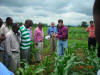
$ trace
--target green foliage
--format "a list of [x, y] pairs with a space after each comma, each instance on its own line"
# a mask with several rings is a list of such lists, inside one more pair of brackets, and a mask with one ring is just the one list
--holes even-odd
[[87, 27], [88, 25], [86, 21], [82, 21], [81, 26], [82, 27]]
[[[68, 49], [65, 49], [65, 53], [63, 57], [62, 55], [61, 57], [57, 55], [57, 51], [53, 53], [51, 52], [50, 47], [50, 43], [49, 45], [50, 41], [49, 40], [45, 40], [44, 38], [44, 45], [43, 54], [44, 58], [41, 62], [40, 64], [35, 65], [33, 60], [32, 57], [35, 57], [36, 49], [34, 47], [34, 42], [32, 42], [32, 49], [31, 58], [33, 63], [32, 65], [28, 65], [26, 62], [24, 70], [23, 68], [19, 68], [17, 72], [16, 71], [17, 75], [21, 74], [20, 73], [20, 71], [22, 75], [96, 75], [98, 70], [100, 67], [100, 60], [97, 56], [97, 48], [94, 52], [91, 48], [91, 51], [88, 50], [88, 33], [86, 32], [84, 27], [68, 27], [69, 32], [68, 41]], [[43, 27], [45, 37], [47, 34], [47, 29], [48, 29], [47, 27]], [[34, 27], [31, 29], [34, 30]]]
[[39, 74], [44, 75], [42, 73], [45, 69], [44, 70], [45, 67], [41, 64], [38, 66], [33, 65], [29, 65], [26, 63], [25, 62], [25, 67], [23, 68], [20, 67], [20, 69], [19, 67], [17, 73], [16, 71], [17, 75], [21, 75], [19, 74], [24, 75], [35, 75]]

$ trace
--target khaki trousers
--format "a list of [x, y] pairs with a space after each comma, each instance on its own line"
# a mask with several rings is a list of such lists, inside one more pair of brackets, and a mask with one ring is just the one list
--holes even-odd
[[57, 44], [56, 43], [56, 39], [57, 38], [54, 37], [50, 38], [50, 47], [51, 51], [55, 51], [56, 49]]
[[36, 52], [36, 61], [41, 61], [42, 57], [41, 59], [43, 51], [43, 42], [37, 42], [39, 43], [35, 44]]

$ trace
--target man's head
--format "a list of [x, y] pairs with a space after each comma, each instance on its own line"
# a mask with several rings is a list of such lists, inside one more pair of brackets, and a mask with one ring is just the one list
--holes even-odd
[[0, 17], [0, 28], [2, 26], [3, 22], [3, 21]]
[[13, 24], [13, 19], [11, 17], [7, 17], [6, 20], [6, 25], [9, 26]]
[[41, 30], [43, 25], [41, 22], [40, 23], [39, 21], [38, 26]]
[[93, 26], [94, 26], [94, 21], [90, 21], [90, 25]]
[[28, 28], [32, 25], [33, 25], [33, 21], [28, 19], [29, 20], [25, 20], [25, 27]]
[[12, 29], [14, 33], [17, 33], [19, 29], [19, 25], [16, 23], [15, 22], [12, 26]]
[[63, 24], [63, 21], [64, 20], [60, 19], [58, 21], [58, 25], [60, 28]]
[[51, 22], [51, 26], [54, 27], [55, 25], [55, 23], [53, 22]]

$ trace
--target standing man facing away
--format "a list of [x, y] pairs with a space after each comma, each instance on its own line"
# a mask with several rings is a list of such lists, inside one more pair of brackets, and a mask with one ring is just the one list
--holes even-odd
[[52, 22], [50, 27], [48, 29], [47, 33], [50, 37], [50, 47], [52, 51], [55, 51], [56, 49], [56, 37], [55, 37], [57, 33], [57, 27], [56, 29], [55, 24], [56, 23]]
[[90, 21], [90, 26], [87, 28], [86, 29], [87, 32], [89, 32], [88, 44], [88, 48], [90, 51], [91, 47], [92, 46], [93, 46], [93, 50], [95, 50], [96, 46], [95, 31], [95, 29], [94, 22], [92, 21]]
[[11, 71], [16, 72], [17, 68], [19, 67], [20, 61], [20, 46], [18, 36], [17, 34], [19, 29], [17, 24], [13, 24], [12, 29], [13, 30], [11, 30], [7, 33], [5, 43], [5, 47], [7, 52], [8, 58], [8, 67]]
[[34, 38], [35, 48], [37, 49], [36, 52], [36, 61], [39, 62], [41, 61], [41, 58], [43, 50], [43, 44], [44, 34], [42, 26], [43, 26], [42, 23], [39, 23], [37, 28], [35, 28], [34, 33]]
[[23, 62], [28, 61], [29, 63], [30, 59], [30, 51], [31, 39], [30, 38], [29, 27], [34, 23], [30, 20], [26, 20], [25, 23], [25, 25], [22, 25], [19, 30], [21, 38], [21, 47], [20, 45], [21, 51], [21, 59]]
[[63, 21], [64, 20], [60, 19], [58, 21], [58, 34], [56, 36], [58, 39], [58, 54], [59, 56], [63, 56], [64, 54], [65, 47], [66, 48], [68, 48], [68, 28], [63, 25]]

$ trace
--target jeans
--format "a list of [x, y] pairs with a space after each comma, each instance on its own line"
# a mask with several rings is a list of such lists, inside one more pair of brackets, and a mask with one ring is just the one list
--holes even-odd
[[68, 40], [58, 40], [58, 42], [57, 46], [58, 44], [57, 48], [58, 46], [57, 52], [58, 50], [58, 55], [61, 56], [65, 55], [64, 54], [64, 49], [67, 48], [68, 48]]

